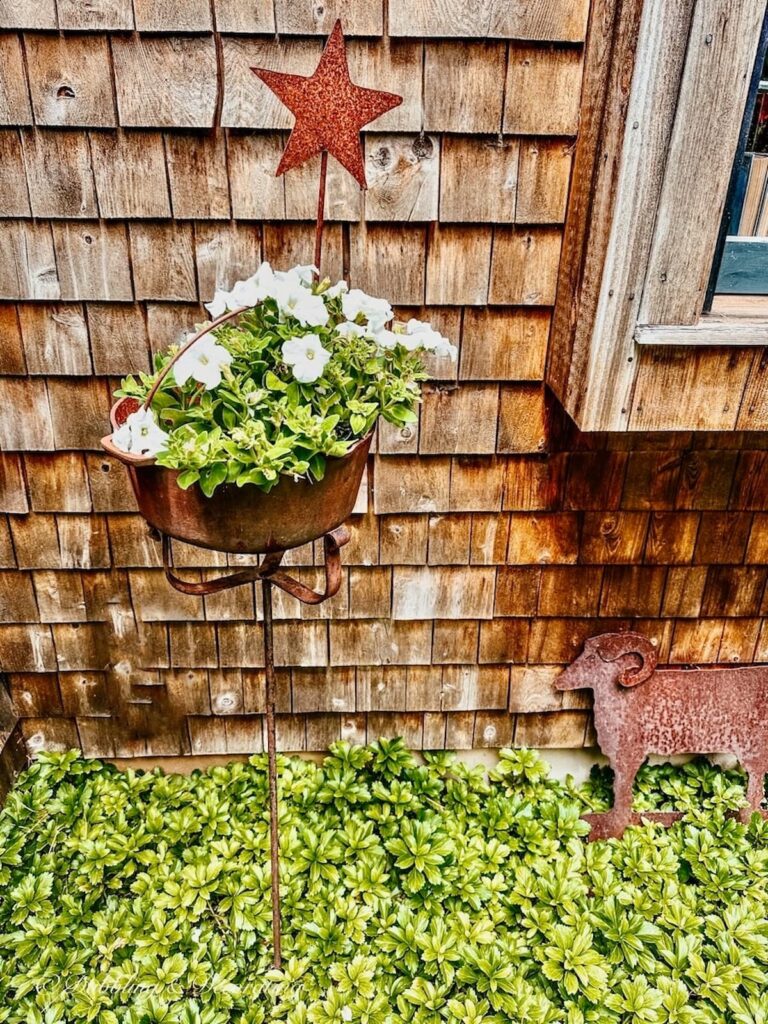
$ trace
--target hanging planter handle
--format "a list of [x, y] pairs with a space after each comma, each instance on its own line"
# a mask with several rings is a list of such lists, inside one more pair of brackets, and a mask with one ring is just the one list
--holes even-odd
[[315, 591], [278, 568], [286, 551], [279, 551], [266, 555], [260, 565], [202, 582], [192, 582], [183, 580], [174, 573], [172, 564], [171, 539], [167, 534], [162, 534], [162, 549], [163, 565], [168, 582], [179, 592], [190, 595], [203, 596], [218, 593], [237, 586], [265, 579], [305, 604], [319, 604], [338, 593], [342, 580], [340, 548], [350, 541], [350, 533], [346, 526], [341, 525], [324, 536], [325, 562], [325, 587], [323, 591]]
[[143, 404], [143, 409], [149, 409], [156, 394], [171, 369], [181, 356], [186, 352], [201, 338], [219, 326], [238, 316], [252, 308], [245, 306], [232, 311], [228, 311], [215, 319], [209, 324], [194, 333], [171, 358], [159, 374], [148, 394]]

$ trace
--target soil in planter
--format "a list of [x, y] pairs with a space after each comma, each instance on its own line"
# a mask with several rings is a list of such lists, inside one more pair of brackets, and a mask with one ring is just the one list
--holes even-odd
[[264, 757], [183, 776], [128, 772], [72, 754], [43, 755], [18, 781], [0, 817], [0, 1021], [13, 1024], [160, 1024], [257, 1024], [272, 1019], [297, 1024], [442, 1024], [630, 1022], [640, 1024], [752, 1023], [765, 1020], [768, 973], [768, 825], [757, 817], [746, 827], [726, 814], [743, 800], [743, 778], [701, 762], [642, 769], [635, 788], [637, 809], [688, 809], [687, 818], [666, 830], [656, 824], [628, 829], [623, 840], [586, 844], [580, 812], [607, 808], [610, 789], [605, 771], [579, 789], [549, 780], [543, 763], [530, 751], [505, 752], [490, 777], [441, 753], [419, 764], [399, 741], [382, 741], [365, 749], [338, 744], [322, 765], [294, 759], [281, 761], [284, 970], [271, 972], [267, 797]]

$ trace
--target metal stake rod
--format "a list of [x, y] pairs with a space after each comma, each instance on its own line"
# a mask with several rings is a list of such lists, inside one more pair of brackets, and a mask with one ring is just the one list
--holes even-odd
[[275, 714], [275, 686], [273, 640], [272, 584], [265, 576], [262, 580], [263, 612], [263, 629], [266, 688], [266, 716], [270, 825], [271, 886], [273, 947], [273, 967], [277, 969], [281, 968], [281, 927], [280, 904], [279, 855], [279, 830]]
[[327, 176], [328, 158], [328, 151], [323, 149], [321, 155], [321, 162], [318, 193], [318, 202], [316, 220], [315, 242], [314, 249], [314, 265], [318, 268], [318, 272], [316, 276], [319, 280], [319, 270], [321, 263], [323, 234], [324, 232], [324, 212]]

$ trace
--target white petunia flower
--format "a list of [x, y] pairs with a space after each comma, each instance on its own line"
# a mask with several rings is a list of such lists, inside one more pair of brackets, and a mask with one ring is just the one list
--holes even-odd
[[336, 333], [343, 337], [360, 337], [365, 335], [368, 333], [366, 328], [360, 325], [350, 321], [346, 321], [339, 324], [336, 328]]
[[317, 267], [313, 265], [297, 265], [289, 273], [296, 275], [305, 287], [311, 287], [315, 275], [320, 273]]
[[352, 289], [342, 295], [342, 310], [347, 320], [355, 320], [361, 313], [365, 318], [372, 331], [376, 332], [382, 329], [393, 317], [393, 310], [388, 301], [368, 295], [359, 289]]
[[321, 295], [315, 295], [304, 286], [297, 277], [287, 277], [276, 282], [273, 295], [283, 316], [292, 316], [305, 326], [325, 326], [330, 318], [323, 299]]
[[212, 319], [216, 319], [229, 310], [236, 308], [231, 296], [229, 292], [217, 289], [211, 302], [205, 304], [205, 307], [210, 314]]
[[407, 340], [407, 336], [392, 331], [387, 329], [382, 329], [375, 334], [375, 338], [378, 344], [381, 349], [394, 349], [398, 344], [402, 344]]
[[254, 275], [247, 279], [236, 282], [231, 291], [216, 290], [213, 301], [206, 304], [206, 308], [214, 319], [220, 316], [226, 311], [244, 307], [252, 307], [271, 295], [274, 289], [276, 276], [269, 263], [264, 261]]
[[340, 280], [335, 285], [331, 285], [326, 291], [326, 295], [331, 298], [334, 298], [348, 292], [348, 286], [346, 281]]
[[233, 358], [227, 349], [218, 344], [214, 336], [209, 333], [204, 335], [179, 357], [173, 368], [174, 376], [177, 384], [182, 387], [191, 378], [203, 384], [207, 390], [217, 387], [222, 379], [222, 368], [230, 364]]
[[416, 342], [405, 346], [410, 349], [421, 348], [440, 357], [449, 355], [452, 361], [456, 361], [458, 350], [446, 337], [432, 327], [430, 323], [420, 321], [412, 318], [406, 325], [406, 333], [409, 339]]
[[159, 426], [151, 409], [141, 408], [128, 416], [124, 424], [113, 433], [112, 440], [115, 445], [123, 451], [141, 455], [156, 455], [165, 448], [169, 435]]
[[331, 357], [331, 353], [322, 347], [319, 336], [315, 334], [308, 334], [301, 337], [295, 337], [283, 343], [282, 350], [282, 357], [285, 363], [291, 366], [295, 379], [302, 383], [311, 383], [317, 380], [323, 373], [326, 364]]

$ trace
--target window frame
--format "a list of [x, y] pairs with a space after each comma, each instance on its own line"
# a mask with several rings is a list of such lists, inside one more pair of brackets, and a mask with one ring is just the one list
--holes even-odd
[[[637, 430], [633, 409], [640, 362], [648, 345], [768, 346], [768, 319], [703, 313], [766, 7], [763, 0], [593, 0], [586, 46], [581, 122], [574, 163], [546, 380], [582, 430]], [[705, 414], [692, 423], [661, 418], [663, 429], [705, 429]], [[697, 190], [687, 186], [686, 176], [695, 167], [705, 181]]]

